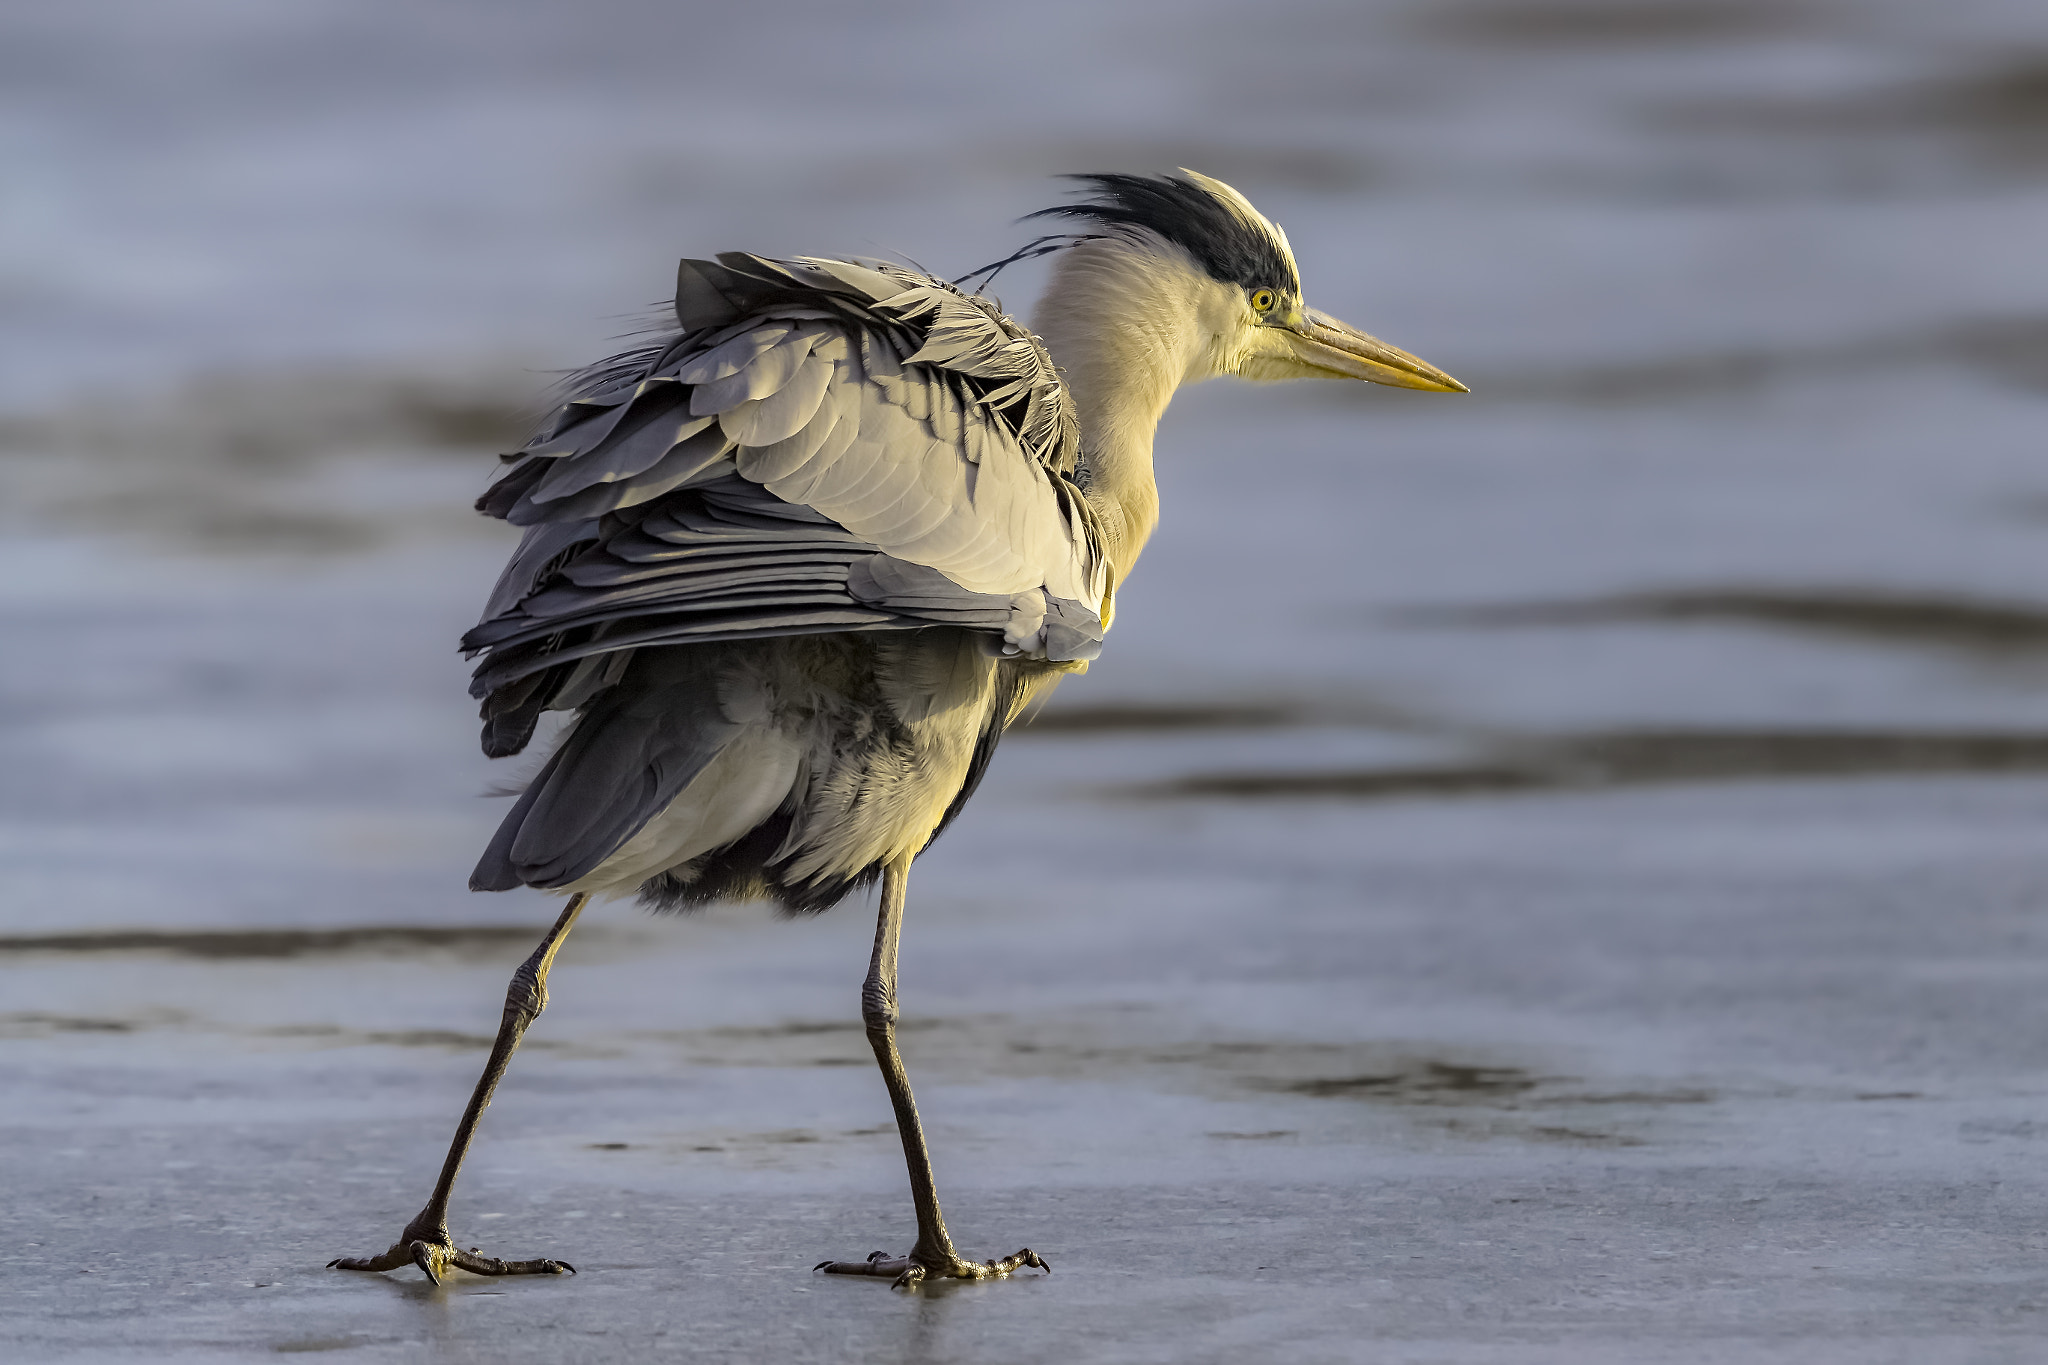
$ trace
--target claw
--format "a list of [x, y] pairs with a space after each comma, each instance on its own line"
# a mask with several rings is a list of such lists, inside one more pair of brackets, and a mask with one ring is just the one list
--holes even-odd
[[412, 1260], [426, 1275], [431, 1282], [438, 1286], [442, 1284], [442, 1275], [440, 1267], [435, 1263], [443, 1257], [437, 1257], [434, 1253], [440, 1249], [422, 1241], [414, 1241], [410, 1248]]
[[920, 1264], [913, 1262], [892, 1283], [892, 1288], [906, 1290], [919, 1286], [926, 1277], [926, 1268]]

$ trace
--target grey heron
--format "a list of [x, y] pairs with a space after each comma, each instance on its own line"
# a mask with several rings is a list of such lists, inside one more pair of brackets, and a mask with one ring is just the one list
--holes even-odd
[[895, 264], [729, 254], [680, 263], [672, 334], [593, 368], [477, 504], [525, 531], [465, 648], [474, 657], [487, 755], [522, 752], [545, 710], [574, 712], [564, 736], [506, 817], [471, 878], [474, 890], [538, 887], [569, 897], [559, 919], [512, 980], [496, 1042], [427, 1204], [385, 1254], [330, 1263], [375, 1272], [414, 1263], [437, 1282], [451, 1266], [486, 1275], [563, 1273], [561, 1260], [504, 1261], [455, 1247], [447, 1228], [448, 1199], [479, 1119], [525, 1031], [545, 1006], [551, 961], [590, 898], [635, 894], [653, 909], [682, 910], [721, 898], [766, 900], [807, 915], [879, 879], [881, 908], [860, 1011], [901, 1130], [918, 1226], [908, 1254], [817, 1267], [913, 1284], [927, 1277], [986, 1278], [1045, 1263], [1029, 1249], [980, 1263], [957, 1255], [941, 1214], [923, 1131], [895, 1039], [897, 951], [910, 865], [973, 793], [1006, 727], [1063, 675], [1086, 670], [1159, 513], [1152, 458], [1155, 427], [1179, 387], [1215, 376], [1346, 379], [1449, 393], [1465, 387], [1419, 359], [1306, 306], [1286, 236], [1228, 184], [1189, 171], [1177, 176], [1080, 175], [1085, 197], [1041, 212], [1067, 227], [1017, 252], [1057, 257], [1030, 332], [976, 292]]

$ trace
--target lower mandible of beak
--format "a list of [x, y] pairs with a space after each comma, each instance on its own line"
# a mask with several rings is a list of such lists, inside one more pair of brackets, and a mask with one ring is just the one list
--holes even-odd
[[1285, 329], [1297, 360], [1332, 377], [1347, 377], [1377, 384], [1433, 392], [1469, 393], [1467, 386], [1419, 358], [1318, 311], [1308, 310], [1300, 326]]

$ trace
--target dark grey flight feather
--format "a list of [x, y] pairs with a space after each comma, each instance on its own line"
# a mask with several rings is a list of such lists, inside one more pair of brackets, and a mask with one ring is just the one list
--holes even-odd
[[472, 875], [471, 889], [497, 891], [528, 885], [545, 888], [566, 884], [591, 871], [662, 809], [744, 729], [719, 710], [716, 682], [709, 661], [690, 651], [638, 652], [624, 671], [619, 684], [600, 693], [503, 822]]

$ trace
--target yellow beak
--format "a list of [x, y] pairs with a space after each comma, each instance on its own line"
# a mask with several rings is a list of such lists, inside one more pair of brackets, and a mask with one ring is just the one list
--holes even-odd
[[1346, 377], [1379, 384], [1425, 391], [1469, 393], [1465, 385], [1413, 355], [1385, 343], [1324, 313], [1308, 308], [1295, 325], [1282, 329], [1293, 360], [1326, 377]]

